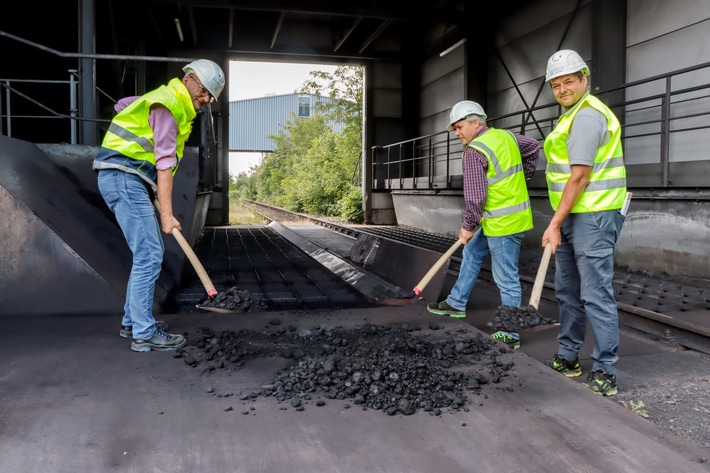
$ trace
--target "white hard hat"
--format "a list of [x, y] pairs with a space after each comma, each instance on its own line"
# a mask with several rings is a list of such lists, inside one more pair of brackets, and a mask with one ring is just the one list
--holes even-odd
[[553, 54], [549, 59], [547, 65], [545, 82], [549, 81], [552, 79], [560, 76], [577, 72], [581, 70], [585, 75], [589, 75], [590, 71], [587, 65], [578, 53], [572, 50], [560, 50]]
[[211, 60], [203, 59], [199, 59], [188, 64], [182, 69], [186, 73], [193, 71], [203, 85], [214, 98], [217, 100], [225, 85], [225, 76], [220, 66]]
[[487, 117], [482, 107], [477, 103], [469, 100], [465, 100], [454, 105], [450, 113], [450, 123], [447, 128], [448, 131], [454, 131], [453, 125], [457, 122], [471, 115], [481, 116], [485, 120]]

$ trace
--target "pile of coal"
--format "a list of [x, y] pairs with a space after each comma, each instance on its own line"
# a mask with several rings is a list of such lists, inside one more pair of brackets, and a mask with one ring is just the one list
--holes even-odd
[[257, 312], [265, 310], [269, 307], [264, 300], [254, 299], [250, 291], [233, 287], [228, 290], [218, 294], [202, 302], [198, 307], [222, 309], [226, 311], [241, 312]]
[[541, 325], [546, 325], [555, 323], [552, 319], [542, 316], [531, 304], [524, 308], [520, 308], [509, 306], [499, 305], [492, 319], [487, 322], [487, 326], [495, 330], [512, 331], [514, 332], [520, 330], [535, 327]]
[[439, 341], [431, 340], [431, 333], [414, 335], [420, 329], [407, 326], [394, 327], [366, 324], [352, 328], [326, 326], [298, 331], [293, 327], [261, 332], [245, 330], [216, 333], [208, 328], [202, 328], [198, 334], [188, 336], [188, 344], [174, 355], [194, 367], [202, 366], [203, 372], [211, 374], [218, 369], [238, 369], [249, 360], [261, 357], [280, 357], [288, 361], [287, 366], [272, 381], [249, 393], [242, 393], [241, 398], [248, 401], [261, 397], [271, 397], [281, 402], [301, 405], [311, 401], [320, 406], [327, 399], [348, 400], [359, 407], [379, 410], [391, 415], [411, 415], [420, 410], [439, 416], [444, 408], [451, 411], [468, 410], [469, 394], [480, 394], [485, 385], [498, 383], [508, 375], [514, 364], [502, 355], [513, 352], [484, 335], [467, 331], [445, 332]]

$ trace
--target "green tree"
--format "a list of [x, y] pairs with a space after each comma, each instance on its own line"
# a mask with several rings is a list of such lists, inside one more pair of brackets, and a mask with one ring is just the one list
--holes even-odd
[[324, 71], [315, 71], [311, 73], [312, 79], [305, 82], [298, 92], [315, 94], [317, 96], [328, 96], [332, 101], [318, 103], [315, 108], [317, 113], [322, 113], [327, 119], [344, 124], [343, 130], [338, 134], [334, 156], [343, 172], [340, 176], [344, 179], [341, 183], [337, 200], [331, 204], [338, 210], [334, 214], [349, 221], [363, 222], [361, 179], [361, 163], [363, 114], [363, 81], [364, 69], [360, 66], [339, 66], [332, 74]]

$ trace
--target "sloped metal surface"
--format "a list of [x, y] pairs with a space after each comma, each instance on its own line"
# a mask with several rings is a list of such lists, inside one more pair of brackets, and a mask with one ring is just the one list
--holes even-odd
[[[0, 233], [0, 311], [2, 315], [119, 313], [123, 311], [126, 285], [132, 257], [113, 215], [107, 208], [98, 191], [95, 173], [90, 169], [97, 147], [62, 145], [38, 145], [0, 135], [0, 213], [3, 217]], [[198, 174], [195, 149], [187, 151], [174, 185], [174, 210], [187, 234], [191, 226]], [[160, 305], [181, 277], [185, 258], [178, 244], [167, 235], [163, 271], [156, 287], [156, 311], [160, 312]]]

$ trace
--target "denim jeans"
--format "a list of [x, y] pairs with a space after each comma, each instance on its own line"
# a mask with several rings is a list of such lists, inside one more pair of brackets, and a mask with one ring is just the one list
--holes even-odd
[[465, 311], [471, 291], [477, 279], [484, 258], [490, 255], [493, 278], [500, 291], [502, 305], [520, 307], [522, 298], [522, 294], [518, 266], [521, 244], [525, 233], [494, 237], [484, 235], [480, 227], [469, 241], [463, 246], [463, 258], [458, 278], [446, 300], [449, 305], [459, 310]]
[[603, 212], [570, 214], [561, 227], [562, 241], [555, 254], [556, 271], [555, 276], [556, 296], [559, 302], [560, 331], [558, 337], [559, 348], [558, 354], [571, 361], [576, 359], [585, 337], [586, 323], [590, 324], [595, 344], [591, 356], [593, 360], [593, 370], [602, 370], [610, 375], [616, 374], [617, 352], [619, 342], [618, 309], [612, 284], [614, 275], [614, 249], [625, 219], [617, 209]]
[[154, 317], [152, 310], [156, 281], [160, 274], [164, 251], [164, 244], [154, 207], [144, 181], [137, 175], [118, 170], [99, 170], [98, 187], [106, 203], [115, 216], [133, 256], [131, 270], [126, 290], [126, 299], [122, 325], [133, 326], [133, 339], [150, 339], [156, 330]]

